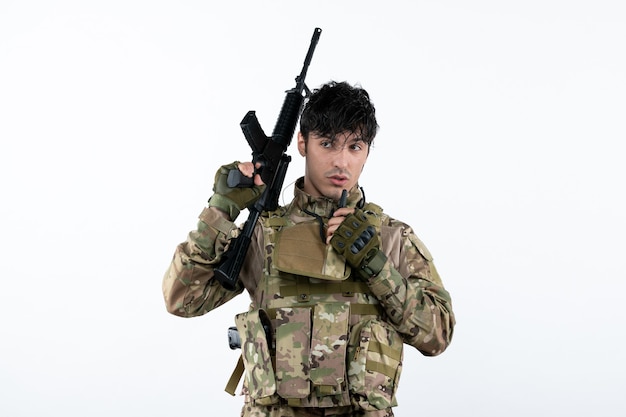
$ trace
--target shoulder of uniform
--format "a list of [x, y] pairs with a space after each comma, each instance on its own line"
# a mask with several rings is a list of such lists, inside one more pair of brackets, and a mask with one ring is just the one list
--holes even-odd
[[368, 211], [380, 216], [383, 215], [383, 211], [382, 207], [376, 204], [371, 202], [367, 202], [363, 207], [363, 211], [369, 212]]
[[413, 228], [408, 224], [400, 220], [391, 217], [386, 215], [382, 215], [385, 216], [383, 223], [391, 228], [399, 231], [403, 239], [410, 245], [417, 249], [420, 254], [428, 261], [432, 261], [433, 257], [432, 255], [424, 243], [416, 234]]
[[420, 253], [427, 261], [431, 262], [433, 261], [433, 257], [432, 255], [422, 240], [415, 235], [415, 233], [410, 233], [409, 238], [413, 245], [417, 248]]

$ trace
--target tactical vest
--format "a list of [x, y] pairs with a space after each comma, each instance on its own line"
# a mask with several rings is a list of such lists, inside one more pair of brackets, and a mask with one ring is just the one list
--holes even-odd
[[[395, 395], [402, 368], [403, 344], [399, 334], [385, 322], [383, 310], [366, 283], [353, 277], [345, 259], [322, 240], [319, 221], [315, 220], [292, 219], [285, 215], [284, 209], [262, 216], [265, 250], [264, 276], [259, 283], [250, 311], [237, 315], [235, 320], [241, 339], [242, 355], [238, 369], [245, 376], [243, 390], [247, 401], [260, 405], [285, 404], [295, 407], [337, 407], [355, 405], [367, 410], [385, 409], [397, 405]], [[236, 370], [226, 390], [233, 394], [239, 378]], [[364, 207], [382, 217], [382, 210], [377, 205], [369, 204]]]

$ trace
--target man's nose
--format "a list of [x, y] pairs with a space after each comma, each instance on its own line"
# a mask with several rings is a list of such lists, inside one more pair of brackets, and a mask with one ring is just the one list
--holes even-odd
[[334, 154], [334, 159], [333, 161], [335, 166], [340, 168], [344, 168], [347, 166], [348, 158], [348, 152], [346, 148], [345, 147], [336, 151]]

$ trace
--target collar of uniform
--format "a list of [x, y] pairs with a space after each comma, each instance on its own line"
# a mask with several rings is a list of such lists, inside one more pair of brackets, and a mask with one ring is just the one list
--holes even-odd
[[[304, 192], [303, 189], [304, 177], [301, 177], [296, 181], [294, 189], [294, 199], [291, 205], [292, 209], [296, 210], [301, 212], [305, 210], [316, 214], [323, 217], [329, 217], [332, 212], [337, 209], [337, 201], [326, 197], [314, 197]], [[349, 192], [346, 207], [355, 207], [359, 201], [363, 198], [363, 194], [361, 190], [357, 185]]]

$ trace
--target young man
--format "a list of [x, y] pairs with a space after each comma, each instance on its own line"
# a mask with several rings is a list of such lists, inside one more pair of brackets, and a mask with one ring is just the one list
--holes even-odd
[[[409, 226], [388, 216], [379, 206], [366, 201], [359, 179], [378, 128], [374, 107], [365, 89], [344, 83], [331, 82], [312, 92], [302, 113], [297, 141], [298, 152], [305, 158], [305, 175], [296, 182], [294, 199], [286, 206], [260, 215], [235, 291], [228, 291], [218, 283], [213, 272], [230, 240], [240, 233], [234, 222], [240, 211], [256, 202], [264, 187], [251, 162], [221, 166], [215, 177], [214, 193], [199, 218], [198, 226], [177, 249], [163, 281], [163, 290], [167, 309], [172, 314], [189, 317], [205, 314], [246, 290], [251, 298], [251, 310], [236, 316], [235, 321], [240, 335], [245, 375], [243, 390], [245, 401], [241, 416], [270, 417], [343, 416], [393, 417], [392, 407], [397, 405], [395, 396], [402, 368], [403, 344], [409, 344], [428, 357], [442, 353], [450, 343], [455, 322], [449, 294], [444, 288], [428, 251]], [[228, 171], [237, 167], [244, 175], [255, 178], [253, 188], [230, 188], [225, 184]], [[344, 189], [348, 199], [341, 199]]]

